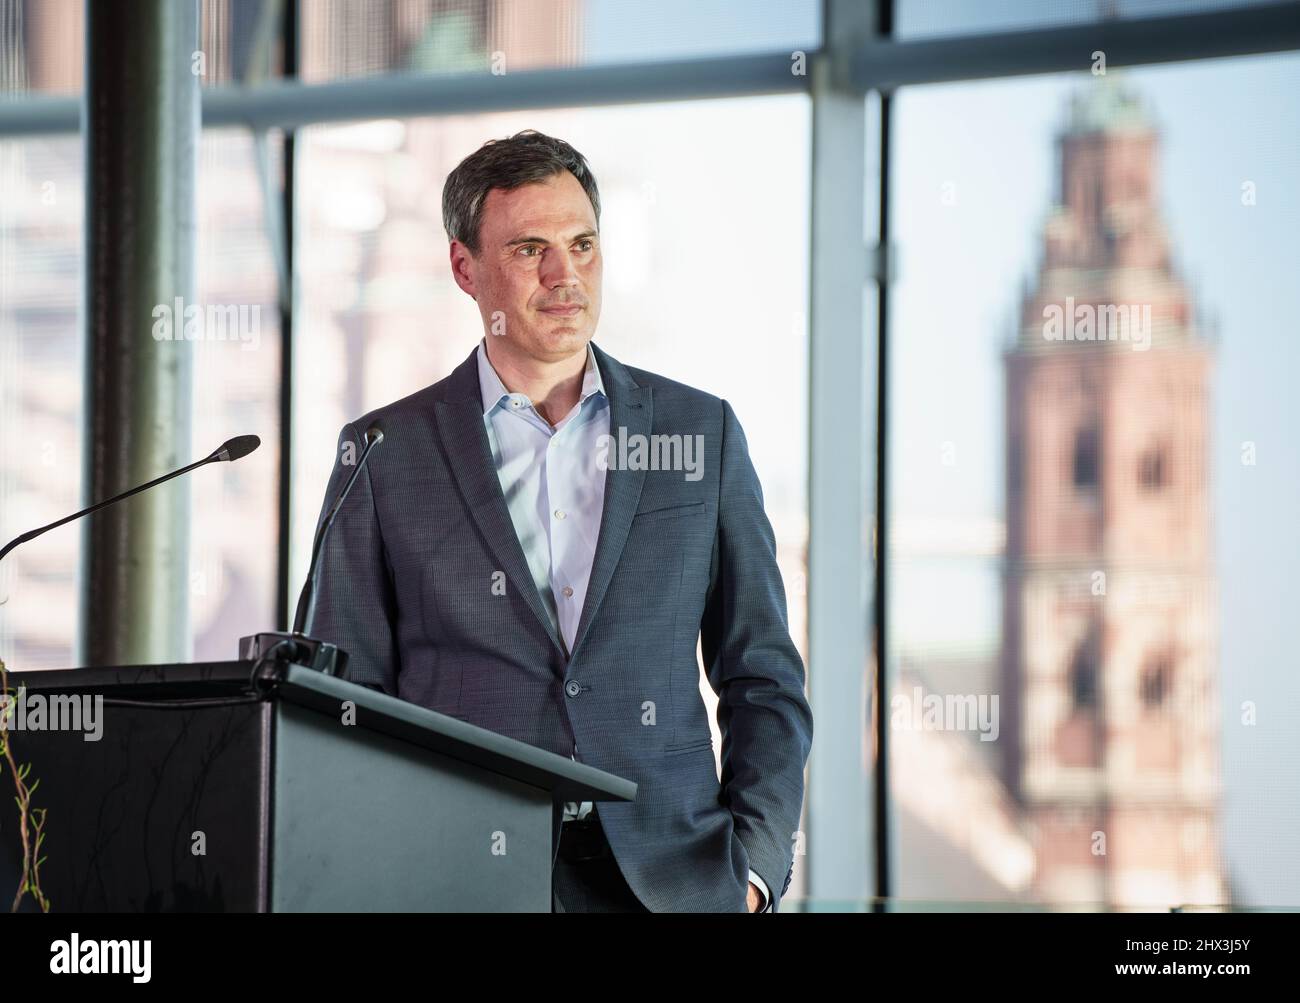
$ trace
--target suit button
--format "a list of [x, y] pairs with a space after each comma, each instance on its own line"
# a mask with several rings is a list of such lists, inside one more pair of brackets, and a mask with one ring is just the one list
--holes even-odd
[[581, 685], [575, 680], [570, 680], [566, 683], [565, 690], [566, 694], [570, 697], [575, 697], [581, 692]]

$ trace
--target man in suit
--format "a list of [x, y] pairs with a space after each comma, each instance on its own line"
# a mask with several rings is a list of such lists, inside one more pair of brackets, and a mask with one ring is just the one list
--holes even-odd
[[[621, 363], [592, 343], [601, 307], [600, 195], [586, 160], [567, 143], [530, 130], [483, 146], [461, 163], [445, 182], [443, 208], [454, 278], [480, 309], [486, 334], [473, 352], [446, 379], [344, 426], [325, 504], [336, 496], [372, 422], [386, 433], [341, 512], [323, 556], [314, 634], [348, 651], [351, 680], [630, 779], [639, 785], [634, 803], [565, 804], [553, 881], [555, 911], [775, 911], [790, 882], [812, 732], [803, 663], [790, 637], [774, 539], [742, 428], [726, 400]], [[722, 773], [719, 783], [696, 659], [697, 639], [718, 700]]]

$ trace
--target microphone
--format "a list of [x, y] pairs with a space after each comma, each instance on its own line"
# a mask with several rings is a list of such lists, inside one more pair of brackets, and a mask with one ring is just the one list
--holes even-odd
[[240, 459], [257, 449], [260, 445], [260, 438], [255, 435], [243, 435], [229, 440], [216, 450], [209, 459], [215, 458], [217, 461], [230, 462]]
[[321, 523], [315, 538], [307, 577], [298, 602], [292, 633], [303, 637], [310, 629], [314, 618], [316, 585], [319, 573], [319, 560], [324, 544], [337, 515], [363, 469], [372, 450], [383, 441], [384, 435], [378, 425], [372, 424], [365, 433], [365, 444], [353, 471], [336, 500]]
[[18, 536], [0, 549], [0, 560], [22, 544], [36, 538], [53, 529], [126, 499], [207, 464], [217, 462], [232, 462], [246, 456], [260, 446], [260, 438], [255, 435], [244, 435], [229, 440], [206, 457], [179, 469], [134, 488], [93, 505], [66, 517]]
[[348, 654], [330, 643], [317, 640], [308, 636], [314, 619], [316, 588], [319, 575], [319, 562], [326, 541], [337, 516], [363, 469], [372, 450], [384, 440], [382, 429], [374, 423], [364, 433], [364, 446], [352, 472], [339, 494], [322, 519], [314, 540], [308, 574], [299, 598], [291, 632], [265, 632], [241, 638], [239, 652], [240, 659], [257, 661], [253, 675], [260, 682], [277, 677], [262, 675], [261, 667], [279, 657], [334, 676], [342, 676], [347, 663]]

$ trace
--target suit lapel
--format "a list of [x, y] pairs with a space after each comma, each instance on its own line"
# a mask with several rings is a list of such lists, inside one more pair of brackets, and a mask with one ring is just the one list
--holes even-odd
[[443, 398], [435, 402], [438, 433], [448, 458], [449, 465], [471, 515], [487, 543], [499, 567], [518, 590], [560, 653], [564, 654], [564, 648], [538, 592], [514, 527], [491, 453], [484, 422], [482, 402], [477, 373], [476, 351], [448, 377], [448, 388]]
[[[606, 473], [602, 519], [583, 609], [575, 635], [573, 655], [577, 654], [604, 597], [622, 553], [639, 500], [645, 478], [645, 470], [625, 470], [612, 463]], [[637, 385], [625, 368], [593, 343], [593, 349], [610, 404], [610, 435], [618, 442], [621, 428], [625, 428], [628, 436], [649, 435], [653, 418], [651, 388]]]
[[[447, 379], [442, 397], [435, 401], [437, 429], [453, 475], [474, 520], [500, 567], [522, 595], [561, 655], [566, 651], [538, 592], [517, 536], [494, 464], [486, 432], [477, 369], [476, 349]], [[615, 463], [606, 472], [602, 518], [584, 605], [576, 633], [573, 654], [577, 654], [607, 590], [623, 550], [640, 497], [646, 471], [618, 469]], [[637, 385], [624, 367], [592, 343], [610, 406], [610, 433], [617, 442], [622, 427], [628, 436], [649, 435], [652, 427], [652, 397], [650, 388]]]

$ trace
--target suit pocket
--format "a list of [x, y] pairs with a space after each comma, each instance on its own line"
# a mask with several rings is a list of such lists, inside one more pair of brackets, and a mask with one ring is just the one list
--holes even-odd
[[651, 509], [635, 513], [634, 519], [639, 522], [668, 518], [694, 515], [704, 513], [706, 504], [702, 501], [698, 501], [681, 505], [676, 505]]
[[711, 749], [713, 742], [711, 734], [709, 737], [684, 743], [677, 743], [665, 746], [664, 753], [670, 755], [682, 754], [705, 749]]

